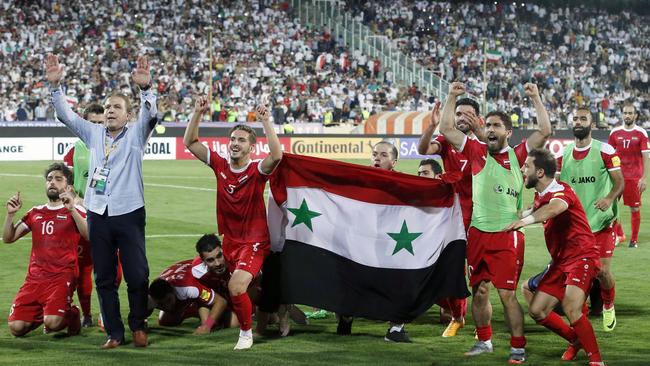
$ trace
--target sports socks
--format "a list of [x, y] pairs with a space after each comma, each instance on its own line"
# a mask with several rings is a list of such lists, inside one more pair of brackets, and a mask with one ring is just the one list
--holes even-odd
[[631, 236], [630, 240], [633, 241], [638, 241], [638, 236], [640, 227], [641, 219], [641, 214], [640, 210], [635, 212], [631, 212]]
[[610, 289], [605, 289], [601, 284], [601, 296], [603, 303], [604, 310], [605, 309], [610, 309], [614, 306], [615, 294], [615, 286], [614, 286]]
[[245, 292], [236, 296], [231, 296], [231, 300], [233, 305], [233, 310], [237, 316], [240, 323], [240, 329], [244, 331], [252, 329], [252, 303], [248, 294]]
[[[566, 323], [563, 320], [558, 314], [554, 312], [550, 312], [547, 317], [537, 323], [543, 326], [557, 334], [571, 343], [574, 343], [578, 338], [575, 330], [573, 329]], [[583, 313], [582, 318], [585, 318]]]
[[572, 328], [574, 329], [578, 339], [582, 345], [589, 358], [589, 362], [601, 362], [602, 360], [597, 342], [593, 328], [591, 324], [585, 315], [582, 315], [576, 322], [572, 324]]

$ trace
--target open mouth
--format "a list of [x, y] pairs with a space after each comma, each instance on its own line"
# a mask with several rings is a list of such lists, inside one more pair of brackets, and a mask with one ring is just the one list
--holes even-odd
[[498, 137], [491, 135], [493, 136], [488, 136], [487, 139], [489, 142], [496, 142], [498, 141]]
[[375, 162], [373, 166], [377, 168], [381, 167], [379, 166], [381, 165], [377, 162]]

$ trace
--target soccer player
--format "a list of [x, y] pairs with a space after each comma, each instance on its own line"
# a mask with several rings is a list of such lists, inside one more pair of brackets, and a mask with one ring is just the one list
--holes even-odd
[[256, 112], [264, 127], [270, 152], [263, 160], [251, 160], [250, 155], [255, 147], [256, 139], [255, 131], [248, 126], [240, 124], [233, 127], [230, 132], [229, 156], [225, 158], [210, 150], [199, 141], [198, 128], [202, 115], [210, 109], [207, 98], [202, 96], [196, 100], [194, 114], [185, 131], [184, 144], [197, 158], [206, 164], [214, 171], [217, 182], [217, 220], [219, 232], [223, 235], [223, 252], [229, 270], [232, 274], [228, 286], [233, 309], [240, 323], [240, 335], [234, 350], [248, 349], [253, 345], [252, 322], [252, 304], [247, 290], [253, 278], [257, 276], [270, 249], [269, 236], [264, 199], [264, 189], [268, 178], [282, 158], [282, 150], [280, 142], [271, 124], [268, 111], [262, 106], [258, 106]]
[[108, 339], [100, 348], [113, 349], [124, 343], [124, 325], [121, 317], [117, 285], [118, 249], [128, 290], [129, 308], [128, 321], [135, 347], [146, 347], [148, 343], [145, 322], [147, 314], [148, 284], [149, 269], [146, 256], [145, 229], [146, 218], [142, 172], [142, 164], [145, 148], [157, 121], [156, 95], [151, 91], [151, 71], [147, 56], [139, 56], [132, 74], [132, 80], [141, 90], [140, 111], [137, 122], [127, 127], [127, 123], [135, 116], [129, 97], [119, 93], [114, 93], [106, 99], [104, 106], [105, 124], [101, 126], [88, 122], [72, 111], [60, 87], [64, 69], [55, 55], [48, 54], [45, 60], [45, 72], [53, 103], [59, 120], [84, 142], [91, 152], [90, 164], [91, 178], [85, 193], [85, 206], [88, 210], [88, 223], [96, 285], [103, 319]]
[[[555, 181], [556, 163], [549, 151], [541, 149], [530, 151], [522, 169], [526, 188], [534, 188], [536, 192], [532, 213], [510, 224], [507, 230], [517, 230], [534, 223], [544, 223], [544, 234], [547, 247], [552, 259], [548, 272], [542, 278], [530, 304], [529, 313], [534, 320], [569, 341], [569, 347], [562, 356], [562, 360], [574, 360], [579, 349], [584, 348], [589, 358], [589, 366], [603, 365], [593, 328], [582, 309], [592, 282], [599, 270], [599, 261], [600, 251], [580, 200], [567, 183]], [[571, 325], [566, 324], [553, 309], [558, 302], [562, 302], [562, 307]]]
[[623, 191], [624, 180], [620, 168], [620, 160], [612, 146], [592, 138], [591, 131], [593, 124], [590, 109], [581, 107], [576, 110], [573, 119], [575, 141], [565, 147], [558, 158], [557, 168], [560, 180], [568, 184], [573, 190], [582, 203], [597, 244], [600, 249], [601, 270], [598, 276], [601, 288], [601, 295], [603, 302], [603, 330], [612, 331], [616, 325], [616, 320], [614, 307], [615, 291], [615, 281], [611, 269], [611, 263], [616, 241], [616, 236], [613, 226], [617, 216], [616, 211], [616, 199]]
[[[526, 141], [511, 149], [507, 142], [512, 133], [512, 125], [509, 115], [496, 111], [488, 113], [485, 119], [486, 143], [471, 138], [454, 127], [455, 104], [457, 97], [465, 92], [464, 84], [455, 82], [450, 85], [448, 98], [445, 104], [439, 129], [447, 141], [468, 158], [472, 174], [472, 193], [473, 207], [471, 223], [468, 232], [467, 256], [469, 277], [473, 295], [472, 310], [479, 341], [464, 355], [471, 356], [493, 352], [491, 318], [492, 311], [489, 298], [490, 284], [496, 287], [503, 306], [511, 337], [510, 364], [524, 363], [526, 359], [525, 348], [526, 341], [523, 329], [523, 311], [516, 297], [516, 290], [524, 260], [524, 235], [519, 231], [504, 231], [505, 227], [517, 218], [522, 206], [523, 179], [519, 169], [531, 149], [543, 147], [552, 132], [549, 118], [535, 84], [527, 83], [524, 87], [526, 95], [533, 101], [538, 117], [539, 129], [531, 134]], [[478, 129], [478, 118], [467, 116], [469, 121]]]
[[22, 206], [22, 200], [19, 192], [8, 200], [6, 205], [7, 211], [3, 231], [3, 243], [12, 243], [32, 231], [32, 247], [26, 279], [15, 298], [11, 307], [8, 323], [11, 334], [17, 337], [23, 336], [43, 323], [47, 331], [58, 331], [67, 327], [69, 336], [79, 334], [81, 326], [79, 309], [71, 303], [77, 275], [77, 247], [80, 237], [89, 238], [84, 207], [74, 205], [74, 193], [72, 187], [73, 173], [62, 163], [53, 163], [45, 172], [47, 203], [43, 205], [32, 207], [14, 226], [13, 219]]
[[[79, 275], [77, 283], [77, 294], [82, 312], [82, 326], [85, 328], [92, 326], [91, 304], [92, 284], [92, 264], [91, 247], [89, 242], [82, 238], [79, 243], [78, 248], [78, 255]], [[78, 203], [83, 205], [83, 200], [88, 183], [88, 179], [90, 160], [90, 152], [82, 140], [78, 140], [72, 145], [65, 154], [63, 160], [66, 165], [72, 170], [74, 177], [74, 190], [77, 195]], [[88, 121], [100, 125], [104, 123], [104, 108], [100, 104], [94, 103], [88, 106], [84, 111], [83, 118]], [[122, 274], [121, 265], [118, 260], [118, 287], [121, 280]], [[100, 313], [99, 322], [98, 322], [103, 329], [103, 324]]]
[[[227, 304], [226, 299], [219, 295], [212, 289], [200, 283], [192, 274], [193, 270], [192, 260], [186, 260], [174, 264], [161, 273], [160, 277], [151, 282], [149, 289], [149, 310], [160, 309], [158, 324], [164, 326], [178, 326], [186, 319], [192, 317], [200, 317], [201, 323], [194, 334], [208, 334], [218, 322], [228, 328], [231, 323], [230, 314], [226, 314]], [[235, 327], [239, 324], [234, 318]], [[224, 314], [228, 316], [221, 319]]]
[[623, 194], [623, 199], [624, 205], [630, 207], [631, 215], [631, 235], [629, 245], [630, 249], [638, 247], [638, 235], [641, 222], [641, 196], [647, 186], [647, 178], [650, 171], [650, 145], [646, 131], [635, 124], [638, 118], [638, 113], [635, 106], [630, 103], [626, 103], [623, 108], [623, 116], [624, 124], [613, 129], [609, 137], [608, 143], [613, 146], [621, 160], [621, 169], [625, 182]]
[[[432, 140], [432, 135], [440, 121], [439, 114], [440, 103], [436, 102], [432, 115], [431, 123], [420, 139], [418, 153], [425, 155], [439, 154], [442, 158], [446, 172], [458, 172], [462, 173], [462, 179], [453, 186], [459, 196], [465, 229], [469, 229], [472, 213], [472, 173], [466, 157], [460, 153], [441, 135]], [[456, 100], [454, 120], [456, 129], [472, 139], [476, 139], [472, 122], [479, 118], [480, 114], [479, 106], [477, 102], [467, 97]], [[460, 329], [464, 327], [464, 319], [467, 309], [467, 299], [443, 299], [441, 309], [449, 309], [451, 313], [451, 318], [447, 327], [443, 333], [442, 337], [454, 337]]]

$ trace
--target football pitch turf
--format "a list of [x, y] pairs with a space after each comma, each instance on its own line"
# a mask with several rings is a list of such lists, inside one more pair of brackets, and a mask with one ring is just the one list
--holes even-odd
[[[292, 325], [291, 337], [277, 338], [277, 326], [269, 326], [268, 337], [256, 338], [252, 350], [236, 352], [232, 350], [238, 335], [238, 329], [220, 330], [205, 336], [191, 335], [199, 319], [189, 319], [178, 327], [159, 327], [156, 322], [157, 310], [150, 319], [150, 347], [138, 350], [130, 343], [115, 350], [103, 351], [98, 348], [106, 339], [97, 326], [82, 330], [80, 336], [66, 337], [63, 333], [44, 335], [41, 327], [20, 340], [12, 337], [4, 322], [0, 328], [0, 365], [83, 365], [106, 364], [145, 365], [245, 365], [397, 365], [505, 365], [509, 352], [509, 336], [503, 320], [503, 310], [495, 291], [492, 291], [494, 353], [471, 358], [462, 356], [474, 343], [471, 313], [464, 328], [453, 338], [441, 338], [445, 325], [438, 323], [438, 306], [434, 307], [406, 327], [414, 344], [389, 344], [383, 340], [388, 323], [355, 319], [351, 336], [337, 336], [334, 314], [323, 320], [312, 320], [308, 326]], [[211, 170], [197, 161], [145, 161], [144, 176], [147, 222], [146, 232], [150, 279], [154, 279], [167, 266], [195, 255], [194, 244], [201, 234], [215, 231], [215, 179]], [[650, 305], [647, 300], [650, 293], [647, 264], [650, 259], [650, 212], [647, 208], [650, 203], [646, 193], [642, 213], [642, 222], [638, 249], [629, 249], [626, 241], [616, 248], [613, 263], [613, 272], [616, 278], [616, 309], [618, 325], [612, 333], [603, 332], [601, 317], [591, 318], [604, 359], [610, 365], [650, 365]], [[0, 198], [4, 202], [19, 189], [24, 206], [17, 215], [18, 219], [32, 206], [46, 202], [43, 173], [49, 162], [0, 162]], [[0, 246], [0, 315], [6, 320], [13, 298], [24, 280], [32, 240], [30, 235], [15, 243]], [[563, 339], [535, 323], [527, 314], [525, 320], [529, 365], [586, 365], [586, 355], [582, 351], [575, 362], [563, 362], [559, 359], [567, 344]], [[526, 229], [526, 253], [522, 281], [539, 272], [549, 261], [541, 226], [536, 225]], [[412, 174], [417, 170], [417, 160], [403, 160], [398, 163], [397, 169]], [[125, 320], [129, 309], [125, 284], [120, 287], [122, 314]], [[629, 208], [622, 207], [621, 218], [629, 240]], [[93, 318], [97, 319], [97, 295], [93, 292], [92, 304]], [[532, 200], [532, 191], [526, 191], [524, 203], [528, 205]], [[0, 216], [4, 220], [7, 210], [3, 207]], [[518, 292], [518, 298], [523, 305], [523, 298]], [[127, 341], [132, 340], [127, 330]], [[363, 164], [368, 161], [354, 161]]]

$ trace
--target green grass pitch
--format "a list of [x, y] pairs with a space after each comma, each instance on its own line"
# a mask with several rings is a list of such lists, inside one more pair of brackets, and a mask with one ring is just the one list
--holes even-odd
[[[276, 337], [256, 338], [253, 349], [243, 352], [232, 352], [238, 329], [223, 330], [201, 337], [191, 335], [199, 320], [189, 319], [180, 327], [161, 328], [156, 323], [157, 310], [151, 318], [150, 348], [136, 350], [130, 343], [116, 350], [102, 351], [98, 346], [106, 340], [97, 327], [82, 330], [81, 336], [66, 337], [62, 334], [43, 335], [40, 328], [21, 339], [12, 338], [5, 324], [0, 329], [0, 365], [92, 365], [96, 364], [163, 365], [218, 365], [222, 364], [287, 365], [499, 365], [506, 364], [509, 350], [509, 337], [503, 319], [503, 312], [496, 293], [492, 291], [494, 342], [495, 353], [469, 359], [462, 355], [474, 342], [471, 316], [457, 337], [444, 339], [440, 336], [445, 326], [437, 322], [439, 308], [435, 307], [406, 327], [414, 344], [389, 344], [382, 340], [388, 324], [359, 319], [355, 320], [352, 337], [335, 336], [336, 322], [333, 315], [324, 320], [313, 320], [309, 326], [293, 326], [291, 336], [283, 339]], [[173, 262], [194, 257], [194, 242], [201, 234], [216, 231], [215, 208], [215, 180], [212, 172], [198, 161], [145, 161], [144, 166], [147, 218], [147, 249], [152, 279]], [[647, 208], [650, 202], [645, 194], [639, 248], [630, 250], [625, 242], [616, 249], [613, 270], [617, 281], [616, 302], [618, 326], [611, 334], [603, 332], [601, 318], [591, 318], [605, 360], [611, 365], [650, 365], [650, 305], [646, 300], [650, 293], [647, 264], [650, 260], [650, 218]], [[30, 207], [45, 202], [43, 171], [50, 162], [1, 162], [0, 167], [0, 198], [5, 201], [19, 189], [25, 204], [18, 217]], [[30, 236], [14, 244], [0, 246], [0, 314], [6, 319], [13, 298], [24, 280], [30, 249]], [[588, 362], [583, 352], [575, 362], [560, 362], [559, 358], [566, 346], [565, 341], [537, 325], [526, 315], [525, 324], [530, 365], [583, 365]], [[539, 271], [549, 262], [541, 228], [539, 224], [526, 230], [526, 260], [522, 280]], [[411, 174], [417, 171], [417, 160], [401, 160], [397, 169]], [[125, 320], [128, 310], [126, 286], [121, 285], [122, 314]], [[629, 209], [623, 207], [621, 215], [625, 230], [629, 236]], [[96, 293], [93, 293], [93, 315], [96, 320], [98, 308]], [[532, 192], [526, 191], [525, 204], [532, 202]], [[4, 220], [6, 211], [3, 207], [0, 217]], [[363, 165], [367, 161], [354, 161]]]

